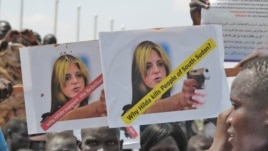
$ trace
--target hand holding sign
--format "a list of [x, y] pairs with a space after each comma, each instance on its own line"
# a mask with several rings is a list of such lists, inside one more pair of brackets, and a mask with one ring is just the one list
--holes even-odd
[[177, 94], [178, 98], [177, 99], [178, 104], [177, 106], [177, 110], [195, 109], [205, 104], [205, 98], [206, 94], [205, 89], [197, 89], [196, 86], [198, 84], [197, 80], [193, 79], [186, 79], [185, 81], [184, 79], [182, 90], [181, 92]]
[[[224, 55], [220, 29], [219, 25], [209, 29], [208, 26], [190, 26], [192, 27], [165, 28], [157, 30], [143, 30], [115, 32], [100, 32], [100, 48], [102, 59], [102, 66], [104, 78], [104, 87], [105, 91], [108, 115], [108, 122], [110, 127], [121, 127], [130, 124], [139, 125], [175, 121], [179, 121], [197, 119], [212, 116], [220, 110], [222, 100], [227, 100], [223, 94], [228, 91], [225, 81], [223, 80], [224, 76], [222, 63]], [[204, 84], [197, 84], [197, 79], [187, 79], [186, 74], [192, 69], [208, 68], [213, 75], [206, 83], [205, 90], [200, 89]], [[183, 85], [185, 81], [194, 81], [189, 85]], [[221, 89], [225, 91], [219, 91], [214, 88], [217, 87]], [[195, 41], [189, 40], [195, 35]], [[118, 37], [115, 41], [119, 44], [115, 45], [114, 37]], [[188, 39], [184, 35], [191, 35]], [[211, 32], [214, 28], [216, 32]]]

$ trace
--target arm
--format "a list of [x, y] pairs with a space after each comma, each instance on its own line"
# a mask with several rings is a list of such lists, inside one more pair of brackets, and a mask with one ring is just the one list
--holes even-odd
[[167, 98], [161, 99], [157, 101], [149, 108], [144, 112], [145, 114], [148, 113], [167, 112], [165, 111], [174, 111], [178, 110], [183, 109], [184, 105], [179, 103], [182, 101], [180, 100], [181, 98], [182, 93], [178, 93], [174, 95]]
[[99, 100], [97, 101], [92, 103], [85, 106], [79, 107], [72, 110], [64, 115], [61, 119], [61, 120], [65, 120], [80, 119], [85, 118], [98, 117], [102, 115], [99, 110], [98, 107], [99, 109], [101, 105], [101, 101]]
[[268, 55], [266, 54], [265, 54], [260, 51], [253, 51], [253, 53], [252, 53], [247, 56], [242, 60], [234, 67], [232, 68], [225, 68], [225, 72], [227, 77], [232, 77], [237, 75], [240, 70], [240, 69], [244, 64], [253, 59], [258, 57], [262, 57]]
[[226, 123], [226, 121], [228, 117], [231, 113], [233, 109], [234, 108], [231, 108], [221, 113], [218, 117], [217, 122], [216, 129], [213, 142], [211, 146], [208, 151], [230, 151], [232, 147], [230, 143], [228, 141], [228, 136], [227, 132], [228, 126]]
[[200, 25], [201, 23], [201, 8], [203, 8], [208, 9], [210, 5], [209, 0], [191, 0], [190, 4], [189, 5], [190, 9], [190, 13], [193, 23], [193, 25]]
[[95, 117], [106, 116], [107, 114], [106, 105], [105, 101], [104, 90], [102, 90], [100, 96], [99, 100], [85, 106], [79, 107], [72, 110], [64, 115], [61, 119], [62, 120], [68, 120], [77, 119], [88, 118]]
[[195, 87], [194, 87], [197, 83], [197, 81], [193, 79], [185, 79], [184, 82], [183, 87], [181, 92], [177, 93], [174, 95], [167, 98], [161, 99], [155, 102], [151, 107], [147, 109], [144, 113], [152, 113], [163, 112], [180, 110], [187, 109], [195, 108], [195, 106], [196, 106], [204, 103], [199, 100], [194, 98], [202, 95], [200, 94], [195, 93]]

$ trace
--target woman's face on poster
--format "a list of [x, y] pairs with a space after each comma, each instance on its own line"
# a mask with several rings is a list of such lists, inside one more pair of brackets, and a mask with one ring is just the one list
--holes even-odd
[[66, 81], [65, 85], [63, 89], [63, 92], [67, 97], [72, 98], [81, 90], [85, 87], [85, 81], [83, 76], [80, 70], [76, 64], [71, 63], [65, 75], [65, 81]]
[[144, 78], [143, 79], [144, 82], [147, 87], [152, 88], [153, 88], [165, 78], [167, 73], [166, 70], [165, 65], [162, 59], [159, 55], [155, 50], [152, 50], [150, 53], [149, 57], [146, 63], [146, 73]]

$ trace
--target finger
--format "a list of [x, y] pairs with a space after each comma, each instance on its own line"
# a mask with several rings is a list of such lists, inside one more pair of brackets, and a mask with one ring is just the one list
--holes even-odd
[[107, 116], [107, 113], [103, 113], [102, 115], [101, 113], [101, 117]]
[[[193, 100], [193, 98], [192, 98], [194, 94], [194, 92], [192, 91], [185, 91], [184, 93], [183, 91], [184, 97], [184, 98], [187, 102], [188, 101], [192, 102]], [[189, 103], [188, 102], [188, 104], [189, 104]]]
[[204, 105], [202, 104], [193, 104], [192, 107], [196, 109], [201, 107], [202, 106]]
[[204, 97], [206, 96], [206, 90], [204, 89], [195, 89], [194, 93], [196, 94], [194, 95], [198, 95]]
[[[183, 91], [184, 99], [187, 101], [191, 101], [189, 102], [193, 101], [192, 95], [193, 97], [194, 93], [194, 90], [185, 90]], [[189, 104], [189, 103], [188, 102], [188, 104]]]
[[233, 110], [233, 108], [232, 107], [220, 113], [220, 116], [219, 114], [218, 119], [223, 119], [225, 121], [229, 116]]
[[100, 99], [101, 101], [105, 102], [105, 93], [103, 89], [101, 90]]
[[195, 79], [186, 79], [185, 81], [184, 79], [184, 84], [183, 82], [184, 86], [189, 87], [194, 87], [199, 84], [197, 82]]
[[186, 94], [184, 95], [193, 95], [195, 90], [195, 87], [193, 87], [185, 86], [184, 88], [183, 86], [182, 92]]
[[205, 104], [205, 97], [199, 95], [196, 95], [192, 96], [192, 100], [196, 103], [194, 104]]
[[197, 108], [193, 106], [188, 106], [190, 107], [185, 107], [182, 109], [186, 110], [195, 109]]

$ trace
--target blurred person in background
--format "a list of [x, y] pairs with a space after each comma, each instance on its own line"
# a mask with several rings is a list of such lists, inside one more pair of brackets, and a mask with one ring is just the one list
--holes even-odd
[[43, 41], [43, 45], [50, 44], [57, 44], [57, 39], [55, 35], [51, 34], [48, 34], [44, 36]]
[[30, 140], [28, 134], [27, 128], [27, 124], [25, 120], [23, 119], [16, 118], [12, 118], [12, 119], [8, 121], [5, 127], [4, 132], [5, 137], [9, 150], [10, 151], [16, 151], [19, 149], [27, 149], [29, 148], [29, 144]]
[[210, 137], [200, 134], [199, 134], [192, 136], [188, 141], [188, 146], [187, 151], [205, 151], [209, 149], [213, 141], [213, 139], [214, 138]]
[[64, 132], [51, 133], [47, 134], [46, 151], [80, 151], [80, 144], [81, 144], [78, 140], [73, 134], [72, 132], [68, 131], [62, 131]]
[[30, 148], [34, 150], [35, 151], [45, 151], [45, 149], [47, 138], [47, 134], [45, 133], [38, 133], [40, 134], [35, 134], [29, 135], [30, 139]]
[[42, 41], [42, 39], [39, 33], [37, 32], [33, 32], [34, 35], [37, 40], [39, 45], [41, 45]]
[[187, 147], [187, 140], [184, 132], [180, 127], [180, 126], [174, 123], [164, 123], [162, 124], [158, 124], [146, 125], [144, 129], [141, 132], [141, 143], [140, 141], [141, 147], [141, 151], [158, 151], [163, 150], [182, 151], [186, 151]]
[[12, 28], [9, 22], [4, 20], [0, 20], [0, 41], [2, 39], [6, 36], [7, 32], [11, 30]]

